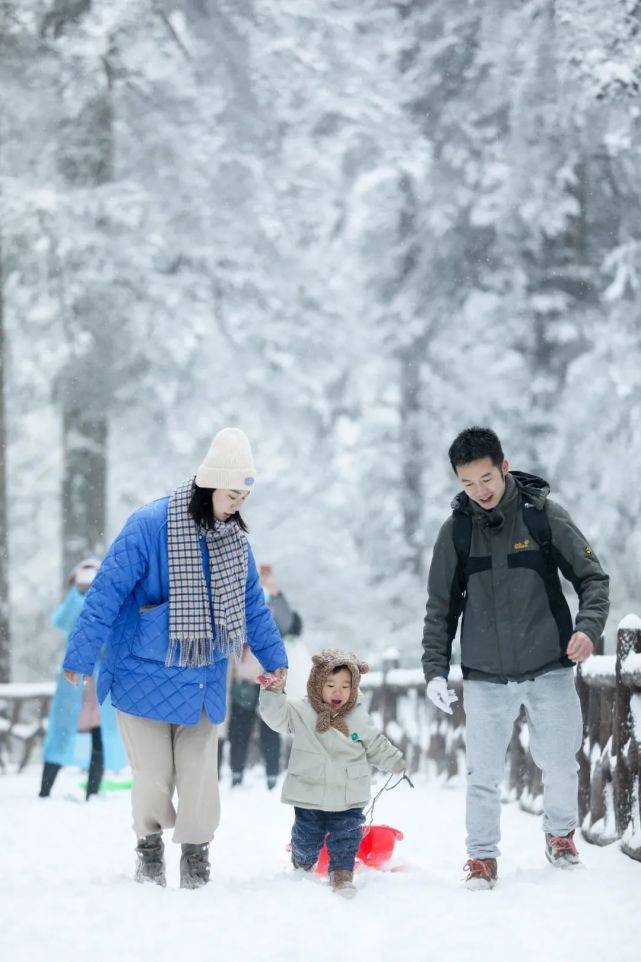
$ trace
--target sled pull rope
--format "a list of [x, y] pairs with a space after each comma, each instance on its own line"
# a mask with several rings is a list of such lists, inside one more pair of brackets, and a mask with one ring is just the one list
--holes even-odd
[[373, 823], [373, 819], [375, 804], [383, 793], [387, 791], [391, 791], [398, 787], [403, 781], [407, 782], [411, 788], [414, 788], [413, 782], [405, 772], [392, 786], [388, 787], [390, 782], [394, 777], [395, 773], [391, 773], [382, 787], [374, 797], [365, 812], [365, 816], [367, 820], [367, 827], [370, 827]]

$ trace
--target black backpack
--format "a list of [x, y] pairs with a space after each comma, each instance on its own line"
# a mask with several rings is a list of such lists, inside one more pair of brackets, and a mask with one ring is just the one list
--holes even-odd
[[[523, 521], [532, 538], [540, 548], [540, 553], [527, 553], [532, 555], [527, 566], [538, 570], [543, 580], [551, 611], [558, 627], [561, 644], [565, 650], [573, 631], [572, 617], [564, 595], [559, 576], [559, 569], [569, 581], [574, 581], [573, 573], [565, 560], [554, 546], [549, 522], [545, 508], [539, 509], [522, 495], [522, 513]], [[456, 509], [453, 513], [452, 537], [458, 560], [456, 576], [463, 606], [467, 595], [467, 583], [469, 574], [479, 570], [479, 565], [470, 565], [470, 552], [472, 533], [472, 517], [467, 513]]]

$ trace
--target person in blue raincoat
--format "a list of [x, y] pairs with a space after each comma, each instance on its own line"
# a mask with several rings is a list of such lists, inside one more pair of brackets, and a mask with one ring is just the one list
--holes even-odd
[[[87, 800], [99, 791], [104, 768], [116, 770], [126, 766], [126, 757], [118, 732], [116, 715], [108, 696], [99, 710], [93, 676], [82, 689], [70, 687], [61, 669], [49, 716], [43, 750], [44, 762], [39, 797], [48, 797], [61, 766], [72, 765], [88, 768], [86, 795]], [[75, 567], [69, 579], [69, 589], [64, 599], [52, 615], [52, 623], [68, 638], [83, 607], [86, 593], [100, 566], [100, 561], [90, 558], [82, 561]], [[78, 733], [87, 733], [84, 738], [79, 738]], [[90, 754], [87, 742], [91, 738]]]
[[180, 883], [183, 888], [198, 888], [209, 880], [209, 845], [220, 818], [217, 766], [217, 726], [225, 719], [227, 662], [230, 655], [239, 658], [247, 642], [268, 675], [282, 679], [286, 676], [287, 660], [282, 638], [266, 603], [240, 509], [255, 484], [255, 468], [249, 440], [241, 430], [228, 427], [217, 434], [196, 474], [171, 494], [136, 510], [111, 546], [92, 585], [69, 642], [63, 666], [69, 681], [77, 685], [78, 675], [92, 676], [98, 651], [104, 646], [105, 653], [98, 681], [98, 697], [101, 702], [110, 693], [133, 774], [132, 805], [137, 844], [136, 880], [166, 884], [162, 830], [174, 827], [173, 841], [181, 844]]

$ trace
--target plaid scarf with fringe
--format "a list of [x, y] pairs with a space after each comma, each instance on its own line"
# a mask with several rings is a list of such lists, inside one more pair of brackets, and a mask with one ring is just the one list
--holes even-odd
[[[246, 639], [245, 596], [248, 562], [248, 543], [245, 535], [235, 522], [215, 522], [214, 529], [199, 529], [188, 509], [195, 479], [191, 478], [174, 491], [170, 499], [168, 513], [169, 599], [169, 645], [164, 665], [171, 666], [179, 649], [178, 667], [201, 667], [213, 663], [215, 647], [226, 657], [232, 653], [239, 659]], [[203, 570], [200, 542], [201, 533], [205, 538], [208, 547], [214, 625], [212, 626], [208, 592]]]

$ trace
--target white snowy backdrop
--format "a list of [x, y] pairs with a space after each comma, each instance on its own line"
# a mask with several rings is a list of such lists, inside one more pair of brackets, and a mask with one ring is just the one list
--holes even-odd
[[258, 560], [272, 562], [281, 584], [303, 615], [313, 642], [332, 641], [372, 653], [396, 644], [406, 664], [417, 663], [430, 549], [456, 489], [445, 452], [457, 431], [475, 421], [495, 426], [515, 467], [543, 473], [586, 531], [612, 576], [612, 634], [621, 615], [641, 609], [639, 578], [641, 495], [641, 163], [641, 4], [635, 0], [78, 0], [4, 0], [0, 7], [1, 290], [5, 411], [0, 421], [8, 533], [0, 548], [9, 573], [13, 678], [49, 678], [60, 658], [60, 643], [49, 621], [70, 562], [106, 546], [132, 509], [165, 493], [195, 470], [214, 432], [228, 423], [244, 427], [254, 444], [260, 482], [246, 511]]

